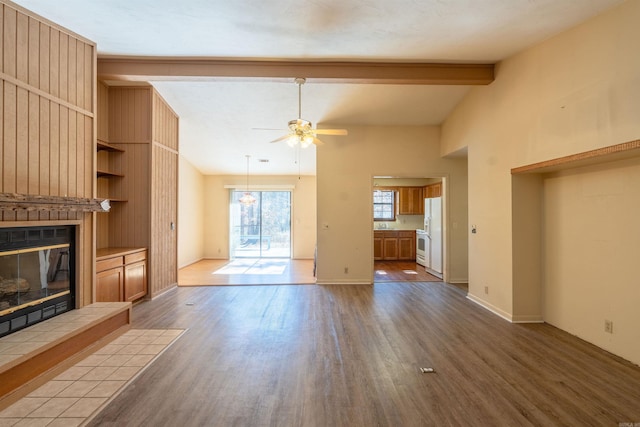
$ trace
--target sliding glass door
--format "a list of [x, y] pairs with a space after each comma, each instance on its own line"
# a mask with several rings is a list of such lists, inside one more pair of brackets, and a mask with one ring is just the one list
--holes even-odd
[[254, 191], [250, 193], [256, 201], [249, 205], [242, 204], [239, 200], [246, 192], [232, 190], [230, 204], [230, 253], [232, 258], [249, 257], [255, 258], [268, 257], [291, 257], [291, 191]]

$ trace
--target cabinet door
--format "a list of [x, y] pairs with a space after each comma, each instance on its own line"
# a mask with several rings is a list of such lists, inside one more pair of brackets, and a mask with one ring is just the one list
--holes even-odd
[[384, 238], [383, 245], [383, 258], [386, 260], [398, 260], [398, 240], [397, 236], [392, 238]]
[[442, 183], [435, 183], [437, 184], [432, 184], [425, 187], [424, 190], [424, 197], [427, 198], [432, 198], [441, 197], [442, 195]]
[[122, 267], [118, 267], [96, 273], [96, 302], [117, 302], [122, 301], [123, 293], [123, 279], [124, 271]]
[[124, 295], [125, 301], [133, 301], [147, 295], [147, 284], [146, 261], [140, 261], [124, 266]]
[[423, 188], [421, 187], [400, 187], [399, 192], [399, 204], [398, 213], [401, 215], [418, 215], [424, 213]]
[[442, 195], [442, 183], [436, 183], [438, 184], [433, 184], [433, 193], [432, 197], [441, 197]]
[[374, 237], [373, 242], [374, 256], [374, 260], [382, 260], [383, 258], [383, 238], [379, 237]]
[[398, 259], [403, 260], [415, 260], [415, 251], [413, 242], [413, 238], [407, 237], [400, 237], [398, 240]]

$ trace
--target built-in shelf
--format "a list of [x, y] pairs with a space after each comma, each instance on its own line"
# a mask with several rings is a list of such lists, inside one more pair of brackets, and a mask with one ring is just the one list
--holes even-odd
[[124, 152], [124, 150], [109, 144], [109, 143], [102, 141], [98, 140], [97, 143], [97, 151], [105, 151], [120, 152]]
[[601, 163], [631, 158], [640, 156], [640, 140], [634, 140], [628, 142], [579, 153], [572, 155], [523, 166], [511, 169], [511, 175], [527, 173], [545, 173]]
[[[104, 197], [104, 199], [108, 200], [110, 204], [123, 203], [125, 203], [129, 201], [125, 199], [113, 199], [108, 197]], [[105, 213], [108, 213], [108, 211], [105, 211]]]
[[97, 177], [124, 177], [124, 175], [123, 174], [107, 171], [101, 170], [97, 170]]

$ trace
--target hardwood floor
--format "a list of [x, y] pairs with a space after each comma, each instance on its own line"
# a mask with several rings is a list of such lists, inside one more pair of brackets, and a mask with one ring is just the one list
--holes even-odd
[[[159, 298], [134, 306], [133, 328], [184, 328], [188, 330], [92, 421], [89, 425], [166, 426], [494, 426], [617, 425], [621, 422], [640, 422], [640, 368], [547, 324], [510, 324], [466, 299], [464, 291], [445, 283], [423, 282], [385, 283], [368, 286], [260, 286], [180, 287]], [[433, 367], [434, 373], [420, 373], [420, 367]]]
[[417, 281], [440, 282], [443, 280], [428, 273], [424, 267], [414, 262], [402, 261], [374, 261], [374, 283], [394, 281]]
[[313, 260], [294, 260], [286, 258], [240, 258], [231, 260], [205, 259], [180, 269], [178, 275], [178, 286], [211, 286], [234, 285], [266, 285], [289, 284], [315, 284], [316, 279], [313, 274]]
[[[316, 280], [313, 274], [313, 260], [294, 260], [282, 258], [241, 258], [233, 260], [220, 260], [210, 259], [202, 260], [180, 269], [178, 276], [178, 286], [262, 285], [272, 284], [314, 284]], [[442, 281], [441, 279], [426, 272], [425, 268], [413, 262], [401, 261], [374, 261], [374, 282], [405, 281]]]

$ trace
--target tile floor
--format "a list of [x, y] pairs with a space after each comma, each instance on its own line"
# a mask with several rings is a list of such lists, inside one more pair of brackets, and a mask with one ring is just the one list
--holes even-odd
[[184, 329], [155, 329], [149, 330], [131, 329], [107, 345], [90, 355], [17, 402], [0, 412], [0, 427], [9, 426], [79, 426], [85, 424], [97, 413], [160, 354], [184, 333]]

